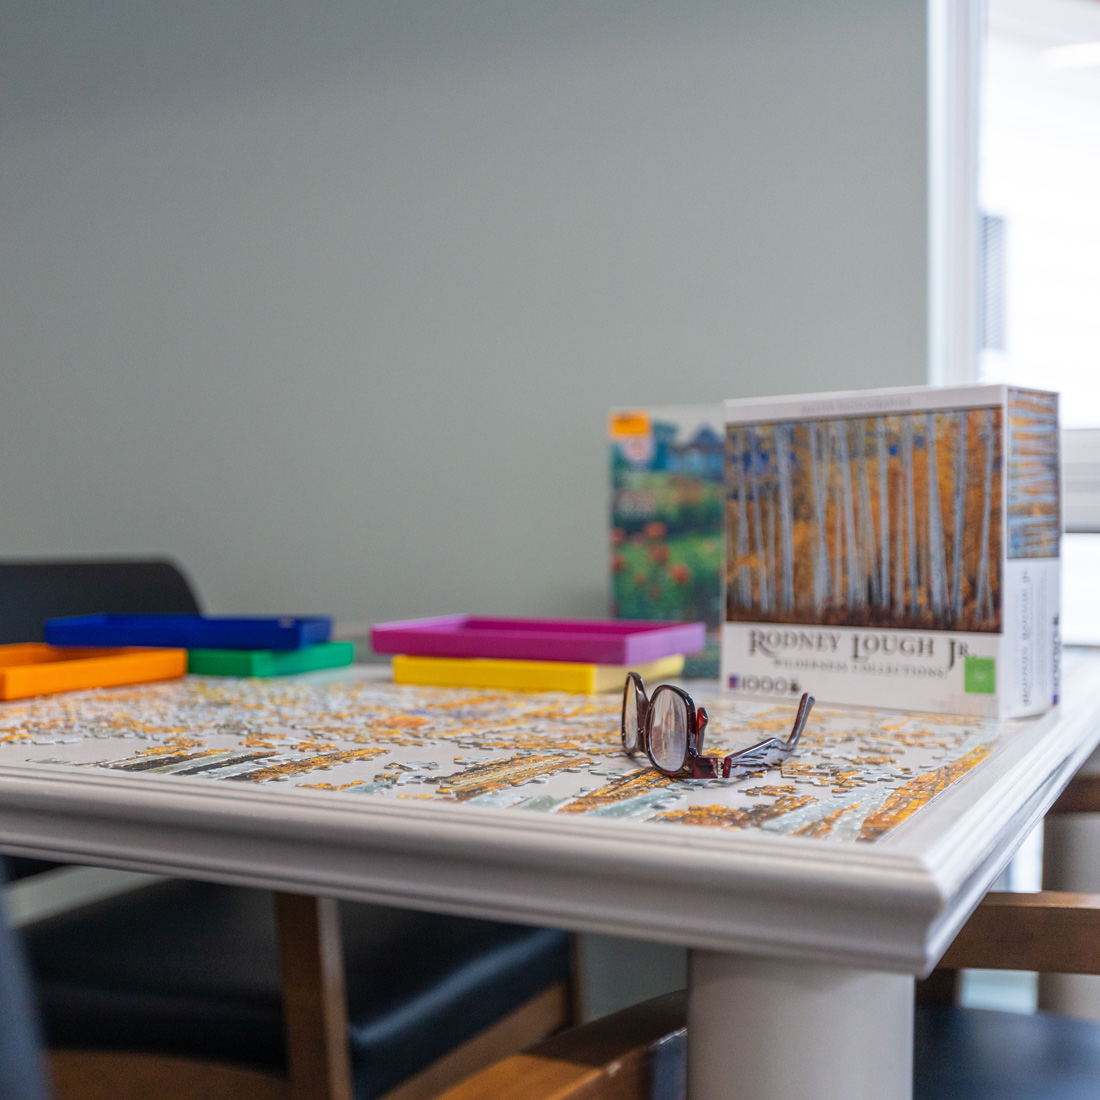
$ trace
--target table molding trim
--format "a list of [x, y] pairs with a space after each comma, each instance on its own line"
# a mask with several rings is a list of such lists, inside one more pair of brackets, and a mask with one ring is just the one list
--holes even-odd
[[260, 789], [235, 790], [233, 799], [178, 778], [114, 777], [56, 767], [0, 767], [0, 845], [9, 852], [225, 882], [675, 943], [715, 950], [800, 958], [911, 972], [925, 967], [924, 932], [943, 906], [943, 898], [920, 858], [879, 845], [838, 845], [802, 838], [761, 834], [716, 835], [688, 826], [534, 817], [507, 810], [375, 803], [351, 795], [328, 794], [322, 799]]

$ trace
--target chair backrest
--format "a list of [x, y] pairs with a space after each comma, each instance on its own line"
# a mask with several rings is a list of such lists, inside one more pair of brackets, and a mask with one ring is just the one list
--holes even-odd
[[[20, 946], [8, 926], [0, 908], [0, 1096], [5, 1100], [47, 1100], [48, 1092], [45, 1076], [41, 1043], [33, 1001], [30, 995], [28, 980]], [[4, 883], [0, 872], [0, 889]]]
[[45, 621], [53, 617], [98, 613], [195, 613], [201, 611], [196, 595], [178, 566], [169, 560], [147, 559], [143, 560], [90, 560], [0, 561], [0, 643], [42, 641]]
[[440, 1095], [436, 1100], [686, 1100], [686, 996], [682, 992], [659, 997], [556, 1035], [525, 1051], [499, 1061]]

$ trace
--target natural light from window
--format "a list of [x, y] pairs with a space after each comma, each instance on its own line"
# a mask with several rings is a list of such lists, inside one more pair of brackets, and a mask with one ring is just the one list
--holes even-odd
[[980, 201], [983, 217], [979, 253], [984, 256], [985, 282], [980, 298], [982, 348], [979, 367], [981, 380], [1010, 382], [1061, 391], [1064, 427], [1100, 427], [1100, 0], [989, 0], [984, 62], [980, 163]]

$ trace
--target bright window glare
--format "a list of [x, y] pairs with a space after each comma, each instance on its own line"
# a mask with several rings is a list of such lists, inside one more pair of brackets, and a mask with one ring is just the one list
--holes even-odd
[[1048, 59], [1085, 56], [1058, 51], [1100, 49], [1100, 4], [1093, 0], [990, 0], [983, 74], [980, 198], [983, 213], [1003, 219], [1004, 349], [981, 351], [980, 373], [983, 380], [1010, 382], [1061, 391], [1063, 423], [1067, 426], [1100, 426], [1100, 216], [1100, 67], [1087, 68]]
[[1043, 51], [1042, 57], [1046, 63], [1056, 68], [1087, 68], [1100, 66], [1100, 41], [1074, 44], [1049, 48]]

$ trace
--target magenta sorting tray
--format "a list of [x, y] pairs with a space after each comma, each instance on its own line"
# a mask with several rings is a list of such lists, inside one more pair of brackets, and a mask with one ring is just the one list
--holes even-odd
[[682, 623], [643, 621], [600, 621], [479, 617], [457, 615], [377, 624], [371, 632], [372, 646], [376, 653], [447, 657], [487, 658], [579, 662], [609, 665], [635, 665], [668, 656], [700, 652], [705, 645], [705, 626], [702, 622]]

